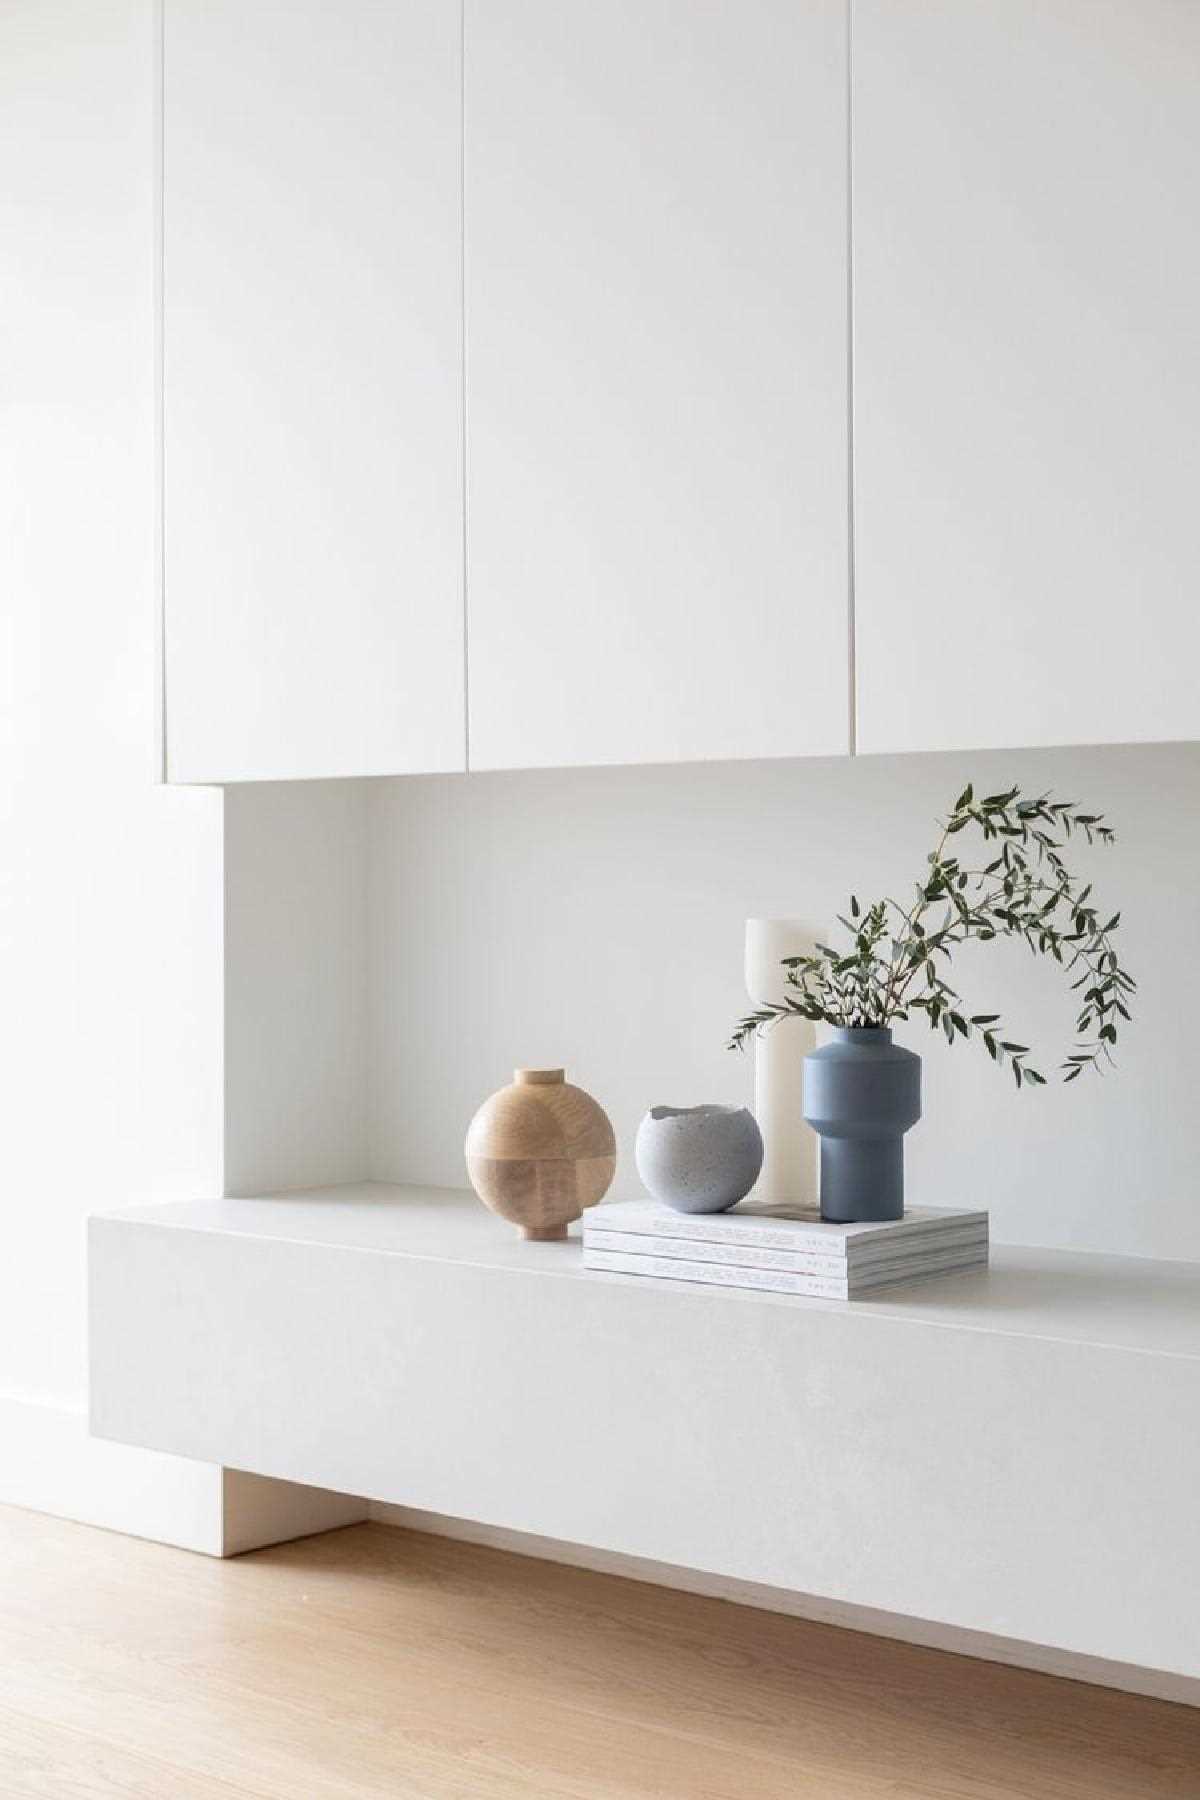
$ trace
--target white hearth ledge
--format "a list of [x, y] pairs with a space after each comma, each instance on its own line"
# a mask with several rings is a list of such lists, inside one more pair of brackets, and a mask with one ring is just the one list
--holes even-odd
[[1194, 1529], [1200, 1468], [1200, 1265], [996, 1247], [991, 1268], [846, 1304], [585, 1272], [577, 1243], [527, 1245], [466, 1193], [371, 1184], [270, 1197], [141, 1207], [91, 1220], [92, 1429], [98, 1436], [450, 1520], [580, 1548], [581, 1553], [682, 1571], [730, 1594], [771, 1590], [850, 1623], [849, 1608], [987, 1642], [1028, 1647], [1030, 1664], [1086, 1674], [1086, 1660], [1139, 1670], [1144, 1690], [1190, 1699], [1200, 1678], [1200, 1536]]

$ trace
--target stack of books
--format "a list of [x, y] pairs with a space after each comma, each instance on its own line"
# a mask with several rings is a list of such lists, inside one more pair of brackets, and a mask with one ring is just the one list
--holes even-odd
[[852, 1299], [900, 1283], [986, 1267], [988, 1256], [988, 1213], [912, 1207], [896, 1221], [841, 1224], [823, 1222], [814, 1208], [745, 1202], [727, 1213], [702, 1215], [677, 1212], [655, 1201], [606, 1203], [584, 1214], [583, 1255], [585, 1267], [603, 1271], [823, 1298]]

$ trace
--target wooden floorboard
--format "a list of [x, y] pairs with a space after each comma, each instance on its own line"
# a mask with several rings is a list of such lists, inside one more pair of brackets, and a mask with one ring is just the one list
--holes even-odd
[[223, 1562], [21, 1512], [0, 1509], [0, 1800], [682, 1800], [1186, 1800], [1200, 1800], [1200, 1712], [479, 1547], [366, 1525]]

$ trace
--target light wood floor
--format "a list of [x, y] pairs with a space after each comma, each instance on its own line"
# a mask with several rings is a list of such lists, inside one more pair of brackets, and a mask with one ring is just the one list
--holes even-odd
[[1141, 1800], [1200, 1795], [1200, 1712], [474, 1547], [364, 1525], [223, 1563], [20, 1512], [0, 1509], [0, 1795], [3, 1800], [538, 1800], [760, 1800]]

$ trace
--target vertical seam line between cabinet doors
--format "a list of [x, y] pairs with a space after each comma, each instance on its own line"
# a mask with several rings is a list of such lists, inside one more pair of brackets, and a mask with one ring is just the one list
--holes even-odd
[[153, 473], [154, 495], [155, 670], [157, 749], [157, 778], [162, 784], [169, 780], [167, 717], [166, 567], [165, 530], [165, 40], [165, 0], [156, 0], [153, 11], [152, 81], [153, 99], [153, 422], [154, 444]]
[[857, 755], [858, 719], [856, 644], [856, 563], [854, 297], [853, 25], [854, 0], [846, 0], [845, 29], [846, 37], [846, 292], [847, 514], [847, 690], [849, 755]]
[[460, 68], [460, 270], [460, 439], [462, 630], [464, 772], [471, 772], [470, 717], [470, 678], [467, 511], [468, 503], [467, 394], [466, 216], [466, 0], [460, 0], [460, 37], [459, 46]]

